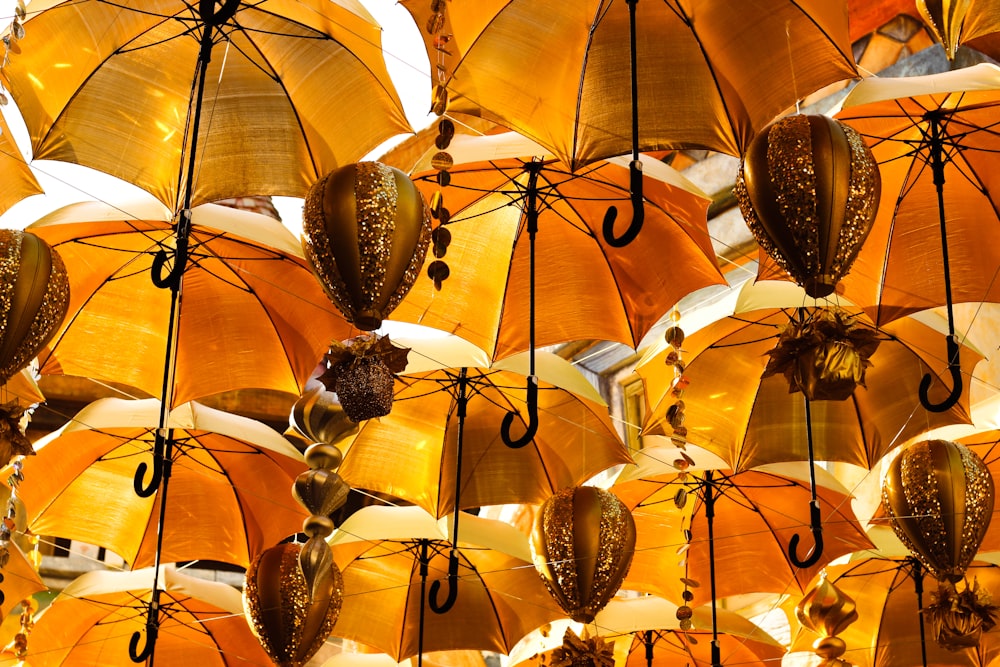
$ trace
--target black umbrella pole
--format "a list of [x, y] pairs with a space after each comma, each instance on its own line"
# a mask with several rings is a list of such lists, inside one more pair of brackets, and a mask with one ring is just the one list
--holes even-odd
[[456, 411], [458, 420], [455, 491], [452, 542], [447, 580], [448, 584], [448, 595], [442, 604], [437, 600], [441, 585], [440, 581], [433, 581], [430, 592], [430, 607], [436, 614], [443, 614], [449, 611], [454, 605], [457, 599], [458, 555], [459, 527], [461, 492], [462, 461], [464, 434], [464, 425], [467, 412], [467, 389], [468, 383], [467, 368], [463, 367], [458, 378], [458, 394], [456, 398]]
[[922, 667], [927, 667], [926, 642], [922, 600], [923, 590], [923, 568], [919, 560], [912, 558], [910, 560], [912, 566], [911, 571], [915, 583], [914, 584], [917, 601], [917, 613], [919, 625], [922, 663]]
[[418, 632], [418, 660], [417, 667], [422, 667], [423, 645], [424, 641], [425, 623], [426, 583], [428, 575], [429, 563], [429, 555], [428, 548], [429, 544], [427, 539], [421, 539], [419, 543], [420, 552], [419, 555], [419, 571], [421, 583], [420, 588], [420, 602]]
[[718, 638], [718, 627], [716, 593], [716, 579], [714, 537], [715, 495], [715, 488], [713, 478], [713, 473], [710, 469], [705, 475], [705, 496], [704, 500], [708, 534], [710, 585], [712, 624], [711, 663], [713, 667], [721, 667], [721, 650]]

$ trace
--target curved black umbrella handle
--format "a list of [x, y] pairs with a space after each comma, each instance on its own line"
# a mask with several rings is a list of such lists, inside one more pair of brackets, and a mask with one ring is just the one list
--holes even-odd
[[961, 397], [963, 390], [963, 382], [960, 361], [960, 347], [954, 335], [948, 335], [946, 339], [948, 362], [948, 370], [951, 376], [953, 385], [950, 394], [940, 403], [932, 403], [929, 399], [929, 390], [933, 382], [933, 376], [929, 373], [924, 375], [919, 386], [919, 399], [922, 407], [931, 412], [945, 412], [954, 406]]
[[165, 437], [162, 433], [162, 429], [158, 429], [156, 433], [153, 452], [152, 475], [148, 484], [143, 484], [143, 480], [149, 467], [146, 462], [140, 462], [137, 466], [133, 482], [136, 495], [143, 498], [151, 497], [159, 488], [163, 477], [165, 449]]
[[538, 408], [538, 378], [531, 374], [528, 378], [526, 399], [528, 416], [528, 422], [526, 431], [520, 438], [514, 439], [511, 435], [511, 429], [519, 413], [515, 412], [509, 412], [505, 415], [501, 425], [501, 438], [506, 446], [513, 449], [520, 448], [530, 443], [534, 438], [539, 427]]
[[807, 568], [811, 567], [817, 563], [822, 555], [824, 547], [823, 534], [820, 513], [820, 508], [818, 500], [812, 500], [810, 503], [810, 529], [813, 535], [814, 545], [812, 552], [807, 558], [801, 560], [798, 556], [798, 547], [800, 540], [800, 534], [793, 535], [789, 544], [788, 553], [790, 561], [798, 568]]
[[436, 580], [431, 585], [429, 599], [429, 606], [434, 613], [443, 614], [449, 611], [454, 605], [456, 601], [458, 591], [457, 587], [458, 581], [458, 557], [456, 552], [452, 551], [449, 561], [449, 565], [447, 579], [448, 591], [447, 596], [443, 603], [438, 603], [438, 598], [441, 587], [441, 580]]
[[[181, 276], [186, 268], [187, 260], [187, 237], [178, 237], [176, 248], [171, 251], [162, 248], [156, 252], [151, 265], [151, 278], [154, 285], [162, 289], [168, 288], [175, 290], [179, 289]], [[173, 265], [165, 275], [164, 268], [173, 259]]]
[[146, 633], [146, 642], [141, 651], [138, 648], [139, 644], [142, 639], [142, 633], [138, 631], [133, 632], [129, 642], [129, 656], [133, 663], [142, 663], [146, 661], [152, 653], [155, 646], [157, 628], [147, 622]]
[[617, 219], [618, 211], [616, 206], [610, 206], [604, 217], [602, 230], [604, 241], [611, 247], [620, 248], [630, 244], [638, 235], [642, 228], [644, 221], [644, 203], [642, 183], [642, 164], [639, 160], [635, 159], [630, 162], [629, 168], [630, 172], [630, 196], [633, 213], [632, 220], [627, 230], [620, 236], [616, 237], [614, 231], [614, 225]]

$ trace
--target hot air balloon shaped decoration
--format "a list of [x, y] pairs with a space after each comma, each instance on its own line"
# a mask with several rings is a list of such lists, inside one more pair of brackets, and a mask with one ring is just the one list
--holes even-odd
[[734, 190], [741, 211], [759, 245], [813, 298], [823, 298], [833, 293], [839, 280], [847, 274], [872, 226], [877, 210], [881, 183], [877, 163], [860, 135], [847, 125], [823, 115], [794, 115], [777, 120], [753, 139], [741, 162]]

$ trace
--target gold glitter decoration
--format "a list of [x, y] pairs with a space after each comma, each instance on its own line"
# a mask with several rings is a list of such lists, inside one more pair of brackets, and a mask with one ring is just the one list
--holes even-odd
[[955, 652], [977, 646], [982, 638], [982, 633], [990, 631], [996, 625], [1000, 609], [993, 601], [989, 591], [979, 586], [975, 578], [971, 584], [966, 579], [961, 587], [949, 582], [941, 582], [937, 591], [931, 593], [931, 602], [923, 611], [929, 620], [937, 643], [947, 650]]
[[332, 632], [341, 608], [343, 596], [343, 577], [335, 563], [331, 564], [328, 580], [315, 583], [314, 590], [321, 591], [311, 601], [309, 587], [299, 568], [300, 544], [284, 543], [266, 550], [253, 561], [247, 571], [243, 597], [245, 611], [253, 632], [270, 658], [280, 667], [301, 667], [317, 652]]
[[[430, 214], [422, 195], [402, 172], [377, 162], [362, 162], [341, 169], [352, 169], [351, 192], [343, 191], [346, 171], [334, 170], [315, 183], [307, 193], [303, 215], [303, 245], [306, 256], [329, 298], [348, 320], [363, 330], [375, 330], [407, 293], [418, 277], [431, 237]], [[357, 267], [357, 275], [346, 275], [341, 272], [341, 267]], [[344, 206], [339, 197], [353, 197], [353, 207]], [[398, 239], [411, 236], [414, 241], [410, 248]], [[354, 220], [344, 219], [347, 210], [353, 210]], [[390, 274], [396, 283], [386, 284]], [[405, 192], [400, 190], [400, 181], [406, 185]]]
[[395, 374], [405, 369], [409, 348], [394, 347], [388, 337], [363, 335], [341, 343], [334, 343], [326, 357], [329, 368], [318, 380], [335, 391], [346, 416], [355, 423], [390, 414], [393, 402]]
[[[530, 540], [534, 564], [551, 595], [571, 619], [588, 624], [616, 593], [629, 570], [635, 546], [635, 523], [629, 510], [613, 493], [594, 487], [585, 486], [560, 490], [544, 503], [536, 519]], [[599, 517], [598, 531], [594, 531], [592, 526], [575, 526], [574, 517]], [[591, 583], [588, 590], [580, 589], [580, 572], [589, 570]]]
[[0, 405], [0, 465], [5, 466], [15, 457], [35, 454], [32, 444], [25, 434], [21, 425], [22, 418], [27, 411], [16, 399]]
[[[853, 128], [825, 116], [794, 115], [779, 120], [755, 138], [741, 162], [734, 188], [734, 194], [747, 224], [761, 248], [816, 299], [832, 293], [838, 280], [848, 272], [872, 226], [877, 209], [881, 184], [877, 163], [863, 139]], [[823, 168], [821, 181], [815, 162], [817, 154], [831, 156], [831, 160], [848, 162], [841, 168]], [[811, 119], [831, 125], [830, 132], [813, 134]], [[838, 209], [843, 206], [844, 219], [831, 219], [822, 212]], [[813, 147], [813, 137], [824, 137], [824, 146]], [[830, 180], [829, 175], [845, 175], [846, 182]], [[837, 126], [843, 131], [846, 143], [838, 142]], [[820, 201], [837, 204], [819, 206]], [[753, 184], [754, 192], [750, 191], [748, 181]]]
[[0, 320], [2, 327], [0, 366], [0, 385], [29, 363], [56, 333], [66, 315], [69, 303], [69, 282], [66, 270], [59, 254], [40, 238], [33, 234], [19, 230], [0, 229]]
[[884, 506], [897, 536], [936, 579], [954, 582], [959, 581], [978, 550], [990, 522], [994, 503], [994, 483], [987, 467], [975, 453], [961, 444], [943, 440], [928, 440], [909, 445], [890, 465], [882, 489]]
[[609, 642], [598, 636], [587, 638], [585, 629], [583, 637], [576, 635], [572, 628], [567, 627], [564, 636], [562, 645], [553, 650], [549, 662], [549, 667], [611, 667], [615, 664], [614, 655], [614, 642]]

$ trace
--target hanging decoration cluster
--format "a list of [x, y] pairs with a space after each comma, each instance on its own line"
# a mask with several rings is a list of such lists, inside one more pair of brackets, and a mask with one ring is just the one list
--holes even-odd
[[328, 296], [349, 322], [366, 331], [376, 330], [410, 290], [420, 271], [431, 236], [429, 214], [422, 195], [409, 178], [398, 169], [375, 162], [360, 162], [333, 170], [314, 184], [306, 195], [303, 216], [303, 246], [306, 257]]
[[546, 500], [541, 506], [534, 522], [530, 541], [533, 563], [552, 597], [573, 621], [589, 624], [617, 592], [629, 570], [634, 552], [636, 536], [634, 520], [627, 507], [613, 493], [592, 486], [580, 486], [561, 490]]
[[365, 334], [340, 343], [333, 343], [326, 356], [327, 370], [317, 379], [336, 394], [347, 417], [355, 423], [387, 415], [391, 412], [393, 402], [395, 374], [403, 371], [406, 367], [409, 348], [395, 347], [388, 337]]
[[925, 611], [933, 626], [938, 643], [949, 650], [960, 650], [978, 643], [980, 635], [995, 625], [1000, 608], [992, 604], [989, 593], [966, 578], [965, 573], [977, 552], [990, 523], [994, 505], [994, 485], [992, 476], [984, 463], [973, 451], [961, 444], [944, 440], [929, 440], [908, 445], [890, 464], [882, 488], [884, 506], [896, 535], [930, 573], [938, 580], [939, 588], [934, 600]]
[[302, 526], [308, 538], [306, 544], [290, 543], [280, 544], [265, 551], [253, 561], [247, 571], [243, 600], [246, 614], [253, 632], [270, 658], [281, 667], [301, 667], [317, 652], [332, 632], [341, 609], [343, 596], [343, 579], [326, 538], [335, 530], [331, 516], [346, 502], [349, 486], [335, 471], [342, 461], [342, 452], [332, 444], [315, 443], [306, 450], [305, 457], [311, 469], [297, 476], [292, 489], [292, 496], [311, 513]]
[[863, 139], [853, 128], [824, 115], [794, 115], [777, 120], [753, 139], [742, 159], [734, 188], [736, 199], [750, 229], [761, 248], [781, 266], [812, 298], [823, 298], [833, 293], [839, 280], [847, 274], [871, 229], [878, 207], [881, 183], [877, 163]]
[[765, 378], [780, 373], [784, 375], [789, 384], [790, 393], [802, 392], [808, 400], [847, 400], [859, 386], [864, 387], [866, 369], [871, 366], [870, 358], [881, 343], [877, 330], [858, 321], [858, 317], [835, 307], [811, 309], [807, 314], [805, 309], [800, 309], [801, 318], [790, 322], [781, 333], [775, 347], [768, 352], [770, 358], [761, 377]]
[[561, 645], [553, 650], [550, 657], [546, 663], [547, 667], [614, 667], [614, 643], [607, 641], [601, 636], [589, 637], [585, 627], [582, 636], [578, 636], [571, 627], [567, 627]]
[[849, 667], [850, 663], [841, 659], [847, 648], [845, 641], [837, 636], [859, 618], [854, 600], [843, 592], [827, 579], [824, 571], [819, 581], [801, 600], [795, 610], [797, 618], [802, 625], [820, 635], [813, 645], [814, 652], [824, 660], [816, 667]]
[[[20, 40], [25, 37], [25, 29], [23, 25], [26, 15], [26, 8], [24, 0], [17, 0], [14, 10], [15, 14], [3, 37], [4, 52], [0, 68], [0, 81], [4, 82], [5, 89], [8, 78], [3, 70], [6, 66], [11, 54], [17, 54], [21, 52]], [[10, 103], [6, 93], [0, 90], [0, 106], [6, 106]]]

